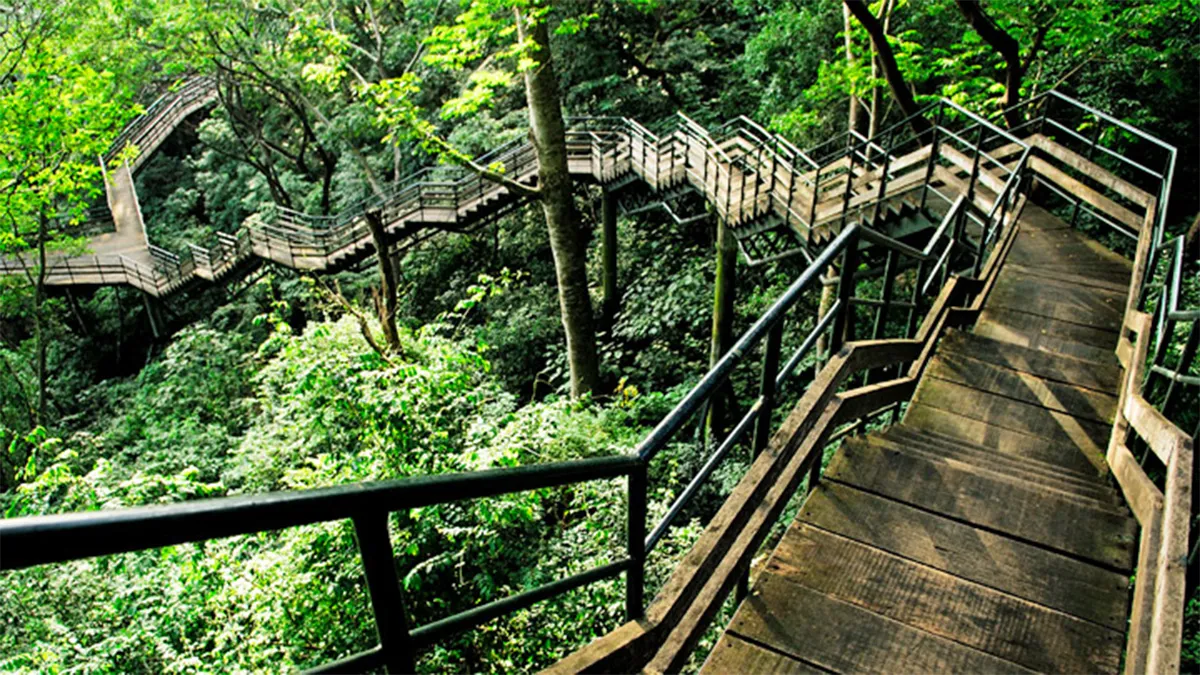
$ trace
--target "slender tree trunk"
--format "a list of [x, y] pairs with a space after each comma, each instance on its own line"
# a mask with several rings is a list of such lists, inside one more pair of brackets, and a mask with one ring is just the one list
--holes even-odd
[[975, 0], [956, 0], [957, 5], [971, 27], [1002, 56], [1006, 64], [1004, 81], [1005, 89], [1004, 106], [1006, 123], [1011, 129], [1022, 122], [1020, 112], [1011, 109], [1020, 101], [1020, 88], [1025, 70], [1020, 58], [1020, 48], [1017, 40], [997, 25], [985, 14], [981, 5]]
[[566, 150], [565, 131], [558, 86], [552, 62], [547, 26], [544, 17], [528, 24], [518, 8], [515, 12], [519, 41], [531, 40], [536, 49], [529, 56], [533, 63], [524, 73], [532, 139], [538, 157], [540, 195], [555, 265], [562, 320], [566, 335], [572, 397], [595, 391], [599, 373], [593, 313], [586, 272], [586, 239], [574, 204]]
[[[732, 233], [722, 218], [714, 215], [717, 221], [716, 246], [717, 251], [710, 353], [710, 367], [714, 366], [734, 344], [733, 327], [736, 280], [737, 247]], [[726, 422], [726, 412], [724, 402], [726, 391], [715, 391], [711, 399], [708, 421], [709, 439], [719, 438]]]
[[917, 134], [926, 135], [932, 128], [930, 122], [920, 114], [921, 111], [898, 66], [893, 52], [884, 32], [882, 25], [872, 13], [864, 0], [844, 0], [845, 5], [866, 29], [870, 37], [885, 78], [893, 97], [905, 116], [910, 118], [910, 125]]
[[[881, 125], [882, 92], [879, 87], [873, 87], [871, 108], [870, 123], [868, 131], [868, 138], [874, 138], [877, 134]], [[885, 0], [881, 11], [882, 29], [885, 37], [889, 31], [892, 6], [892, 0]], [[878, 79], [881, 67], [879, 59], [872, 48], [872, 79]]]
[[36, 375], [38, 380], [36, 424], [43, 427], [47, 419], [48, 374], [47, 369], [47, 343], [44, 322], [45, 283], [47, 258], [46, 253], [46, 242], [48, 227], [48, 217], [43, 213], [39, 216], [38, 271], [35, 285], [34, 302], [34, 323]]
[[603, 313], [606, 321], [612, 321], [619, 310], [620, 302], [618, 280], [618, 259], [617, 218], [615, 198], [605, 190], [602, 195], [601, 210], [603, 257]]
[[[844, 47], [847, 65], [848, 69], [853, 68], [855, 61], [853, 48], [851, 15], [847, 6], [843, 5], [844, 39]], [[849, 100], [848, 121], [848, 130], [859, 130], [862, 107], [858, 96], [852, 93]]]
[[396, 321], [398, 298], [395, 269], [391, 254], [385, 226], [381, 214], [375, 210], [366, 213], [366, 220], [376, 251], [380, 280], [380, 286], [375, 298], [376, 310], [388, 349], [395, 353], [401, 353], [401, 348]]

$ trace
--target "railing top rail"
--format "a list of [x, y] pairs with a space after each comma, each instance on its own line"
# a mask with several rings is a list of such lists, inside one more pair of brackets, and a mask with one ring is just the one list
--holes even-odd
[[1016, 105], [1013, 109], [1033, 105], [1045, 98], [1055, 98], [1063, 101], [1138, 137], [1148, 141], [1172, 153], [1176, 153], [1178, 148], [1142, 130], [1107, 113], [1101, 111], [1055, 89], [1041, 93], [1037, 96]]
[[353, 517], [363, 513], [395, 512], [406, 509], [629, 475], [642, 461], [630, 454], [453, 474], [444, 474], [298, 491], [287, 491], [200, 500], [174, 504], [0, 520], [0, 537], [5, 543], [5, 555], [0, 560], [0, 570], [17, 569], [36, 565], [273, 530]]
[[849, 243], [855, 241], [860, 226], [856, 223], [844, 229], [800, 275], [763, 315], [738, 340], [637, 447], [636, 454], [646, 461], [650, 461], [672, 436], [703, 405], [714, 389], [726, 381], [734, 368], [766, 334], [798, 300], [802, 292], [822, 274]]
[[947, 106], [964, 115], [976, 123], [988, 129], [997, 135], [1019, 145], [1021, 148], [1027, 148], [1028, 144], [1015, 136], [975, 113], [968, 110], [962, 106], [949, 99], [941, 99], [941, 104]]

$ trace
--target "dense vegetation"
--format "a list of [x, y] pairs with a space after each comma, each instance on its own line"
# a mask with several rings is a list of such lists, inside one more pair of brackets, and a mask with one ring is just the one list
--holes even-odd
[[[652, 212], [619, 221], [620, 311], [602, 313], [597, 191], [570, 184], [474, 233], [440, 235], [376, 266], [316, 279], [268, 266], [247, 285], [197, 287], [166, 302], [170, 338], [153, 339], [140, 293], [122, 286], [73, 295], [50, 292], [36, 277], [0, 276], [0, 508], [12, 518], [628, 453], [708, 366], [715, 263], [711, 222], [680, 225]], [[745, 113], [806, 147], [846, 127], [849, 96], [852, 122], [867, 132], [903, 109], [873, 58], [869, 32], [840, 3], [781, 0], [460, 0], [288, 0], [250, 1], [20, 0], [0, 10], [0, 255], [78, 249], [88, 206], [103, 204], [96, 162], [124, 124], [182, 76], [217, 75], [219, 104], [176, 132], [137, 176], [150, 240], [173, 251], [288, 207], [316, 214], [334, 214], [428, 164], [456, 163], [527, 131], [534, 100], [530, 62], [553, 53], [555, 81], [564, 113], [662, 119], [680, 110], [707, 124]], [[313, 665], [368, 647], [375, 639], [351, 525], [334, 523], [32, 569], [0, 576], [0, 669], [33, 672], [149, 672], [278, 671]], [[944, 95], [991, 116], [1015, 101], [1056, 86], [1159, 136], [1181, 149], [1168, 228], [1182, 234], [1197, 211], [1199, 60], [1194, 44], [1200, 13], [1191, 1], [988, 2], [982, 21], [951, 0], [882, 0], [865, 9], [881, 19], [909, 96], [918, 104]], [[624, 542], [624, 484], [603, 482], [395, 514], [391, 525], [412, 622], [420, 624], [618, 557]], [[451, 640], [420, 656], [422, 670], [529, 670], [548, 663], [623, 620], [620, 580], [597, 584]], [[656, 589], [746, 465], [737, 455], [652, 557], [650, 589]], [[798, 262], [739, 271], [734, 327], [743, 330], [796, 274]], [[651, 515], [661, 514], [701, 460], [699, 443], [672, 445], [651, 476]], [[1001, 27], [1018, 45], [1019, 74], [1008, 58], [971, 25]], [[528, 40], [513, 35], [513, 10], [527, 19]], [[1200, 668], [1200, 644], [1192, 640], [1184, 656]]]

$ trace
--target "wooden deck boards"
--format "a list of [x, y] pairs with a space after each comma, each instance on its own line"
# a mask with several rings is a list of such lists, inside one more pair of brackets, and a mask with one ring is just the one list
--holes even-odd
[[1104, 459], [1121, 371], [1114, 355], [1130, 264], [1032, 204], [972, 333], [950, 330], [936, 348], [901, 425], [845, 441], [762, 570], [704, 668], [709, 672], [1116, 672], [1120, 666], [1129, 606], [1129, 573], [1134, 561], [1137, 524], [1109, 479]]

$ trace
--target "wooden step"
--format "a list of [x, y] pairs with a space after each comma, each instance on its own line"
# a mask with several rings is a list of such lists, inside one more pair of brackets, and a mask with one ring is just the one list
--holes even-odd
[[1101, 454], [1085, 452], [1073, 444], [1067, 444], [1010, 429], [948, 411], [917, 403], [911, 403], [905, 413], [904, 424], [925, 431], [930, 431], [961, 439], [967, 442], [995, 449], [999, 452], [1019, 457], [1026, 457], [1053, 464], [1081, 473], [1099, 476], [1107, 475], [1108, 469]]
[[1086, 474], [1057, 464], [1001, 453], [991, 448], [975, 445], [959, 439], [898, 423], [880, 431], [878, 436], [902, 444], [913, 444], [947, 456], [993, 468], [1022, 479], [1040, 482], [1050, 487], [1069, 491], [1103, 500], [1110, 504], [1123, 504], [1116, 490], [1094, 472]]
[[797, 519], [827, 530], [954, 575], [1116, 630], [1125, 630], [1129, 583], [1124, 575], [1047, 550], [1043, 548], [834, 482], [822, 482], [803, 505]]
[[1029, 673], [1034, 671], [959, 643], [907, 625], [820, 592], [789, 582], [777, 575], [765, 573], [748, 598], [741, 603], [728, 628], [735, 636], [764, 645], [775, 651], [817, 666], [826, 671], [881, 674], [951, 672], [974, 673]]
[[1061, 444], [1073, 444], [1089, 454], [1103, 456], [1111, 433], [1110, 425], [1071, 415], [944, 380], [924, 378], [914, 394], [913, 401], [1023, 433], [1036, 436]]
[[973, 471], [951, 467], [906, 453], [861, 443], [846, 442], [835, 455], [825, 474], [827, 478], [959, 520], [974, 526], [988, 529], [1119, 570], [1126, 571], [1132, 568], [1137, 522], [1132, 518], [1078, 505], [1044, 489], [994, 479]]
[[855, 443], [865, 443], [887, 450], [900, 452], [958, 471], [963, 471], [991, 480], [1006, 482], [1042, 491], [1075, 505], [1120, 516], [1130, 515], [1128, 509], [1116, 502], [1111, 495], [1097, 494], [1084, 494], [1073, 486], [1032, 479], [1030, 474], [1021, 474], [998, 465], [999, 463], [982, 461], [978, 458], [960, 454], [924, 443], [900, 442], [875, 436], [870, 436], [862, 439], [855, 439]]
[[1122, 321], [1127, 294], [1085, 286], [1054, 281], [1040, 277], [1032, 278], [1003, 267], [986, 301], [988, 308], [1005, 308], [1114, 331], [1118, 330]]
[[1117, 405], [1117, 398], [1112, 395], [1059, 382], [1043, 379], [1031, 374], [998, 366], [957, 353], [939, 353], [934, 356], [926, 370], [925, 375], [1007, 397], [1053, 410], [1111, 425]]
[[740, 638], [734, 634], [725, 631], [709, 654], [700, 672], [722, 675], [730, 673], [760, 673], [774, 675], [825, 675], [827, 671]]
[[1119, 666], [1124, 640], [1123, 633], [1014, 596], [803, 523], [796, 523], [784, 536], [767, 566], [769, 571], [795, 583], [913, 627], [1042, 672], [1115, 672]]
[[1127, 281], [1117, 282], [1102, 278], [1069, 273], [1065, 271], [1048, 268], [1027, 267], [1011, 262], [1006, 262], [1001, 271], [1011, 271], [1025, 277], [1033, 277], [1070, 284], [1097, 288], [1122, 294], [1126, 294], [1129, 290]]
[[1099, 276], [1115, 282], [1128, 281], [1131, 265], [1129, 261], [1101, 244], [1072, 229], [1046, 230], [1028, 230], [1023, 227], [1006, 260], [1017, 264], [1032, 267], [1050, 267], [1083, 276]]
[[979, 335], [1014, 344], [1086, 360], [1113, 365], [1117, 363], [1114, 351], [1118, 341], [1117, 332], [1008, 309], [985, 306], [974, 327], [974, 332]]
[[951, 328], [939, 340], [937, 354], [961, 354], [974, 359], [1044, 379], [1115, 395], [1120, 384], [1121, 370], [1116, 364], [1084, 360], [1051, 353]]

